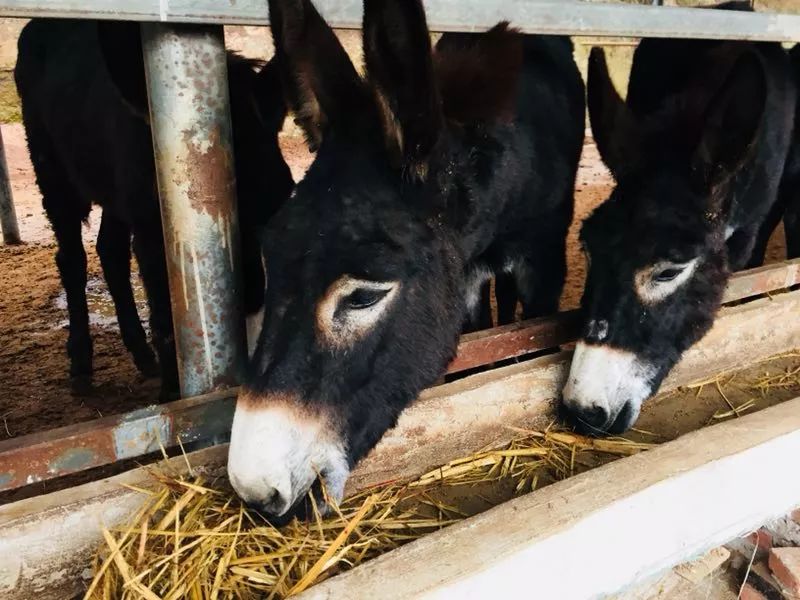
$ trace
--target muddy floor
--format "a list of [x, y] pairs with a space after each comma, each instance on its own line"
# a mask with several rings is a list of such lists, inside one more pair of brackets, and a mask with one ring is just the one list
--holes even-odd
[[[67, 336], [65, 303], [54, 260], [53, 237], [41, 207], [41, 201], [27, 153], [23, 129], [18, 123], [2, 126], [15, 203], [24, 245], [14, 247], [0, 246], [0, 418], [0, 440], [107, 415], [120, 413], [151, 404], [157, 396], [158, 381], [141, 379], [119, 338], [111, 303], [105, 287], [94, 247], [100, 218], [97, 210], [92, 213], [83, 232], [89, 267], [89, 289], [95, 359], [94, 389], [86, 395], [74, 395], [70, 392], [65, 344]], [[576, 241], [579, 223], [609, 192], [611, 181], [592, 142], [588, 140], [582, 157], [576, 188], [576, 214], [568, 245], [569, 272], [562, 301], [563, 308], [575, 307], [579, 301], [584, 275], [584, 263]], [[312, 159], [298, 136], [282, 136], [282, 148], [297, 180]], [[771, 247], [769, 261], [781, 260], [784, 252], [780, 232]], [[138, 276], [134, 274], [142, 317], [146, 321], [146, 311]]]

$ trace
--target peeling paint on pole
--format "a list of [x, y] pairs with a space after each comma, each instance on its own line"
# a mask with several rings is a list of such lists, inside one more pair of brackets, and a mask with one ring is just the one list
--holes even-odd
[[245, 354], [244, 327], [240, 303], [241, 283], [239, 264], [239, 227], [237, 215], [225, 48], [221, 27], [144, 24], [142, 28], [152, 127], [177, 348], [181, 390], [184, 397], [201, 394], [234, 384]]

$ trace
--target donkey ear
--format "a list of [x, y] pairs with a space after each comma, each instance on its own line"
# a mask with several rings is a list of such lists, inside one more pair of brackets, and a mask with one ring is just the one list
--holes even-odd
[[587, 100], [591, 126], [594, 138], [602, 158], [616, 179], [635, 168], [636, 158], [640, 156], [641, 132], [635, 117], [619, 94], [610, 78], [603, 48], [594, 47], [590, 52], [587, 83]]
[[326, 132], [334, 123], [336, 127], [348, 128], [348, 122], [363, 112], [360, 108], [367, 98], [364, 85], [346, 53], [332, 30], [322, 18], [310, 0], [269, 0], [270, 23], [275, 47], [275, 54], [288, 107], [294, 114], [296, 123], [304, 130], [309, 145], [312, 151], [318, 148]]
[[707, 109], [699, 139], [694, 151], [691, 164], [693, 181], [700, 189], [711, 190], [733, 176], [748, 156], [758, 134], [766, 101], [766, 82], [762, 66], [754, 53], [748, 52], [739, 58], [722, 87]]
[[427, 173], [428, 161], [441, 132], [443, 119], [439, 92], [435, 80], [430, 37], [421, 0], [364, 0], [363, 46], [368, 77], [376, 92], [378, 105], [381, 110], [386, 138], [390, 151], [412, 173], [423, 179]]
[[286, 103], [282, 93], [281, 77], [277, 60], [274, 58], [261, 67], [256, 77], [254, 89], [258, 117], [268, 134], [275, 134], [281, 130], [287, 113]]

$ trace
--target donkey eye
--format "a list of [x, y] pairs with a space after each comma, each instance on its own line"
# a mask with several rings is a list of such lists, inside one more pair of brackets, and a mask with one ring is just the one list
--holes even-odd
[[664, 282], [668, 282], [673, 280], [679, 275], [683, 272], [684, 268], [677, 268], [671, 267], [662, 270], [653, 275], [653, 280], [660, 283]]
[[344, 300], [345, 308], [351, 310], [359, 310], [368, 308], [380, 302], [388, 293], [390, 289], [381, 290], [361, 289], [357, 289]]

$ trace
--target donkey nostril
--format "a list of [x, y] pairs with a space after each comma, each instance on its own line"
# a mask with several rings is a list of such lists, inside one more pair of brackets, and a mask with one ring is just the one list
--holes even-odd
[[594, 406], [581, 411], [581, 417], [585, 422], [593, 427], [601, 429], [605, 427], [609, 419], [609, 412], [604, 407], [598, 406]]
[[607, 320], [591, 320], [586, 327], [584, 336], [587, 341], [595, 343], [604, 342], [608, 336], [609, 328], [609, 324]]
[[274, 488], [270, 488], [261, 498], [251, 500], [246, 503], [248, 507], [268, 515], [278, 516], [286, 512], [287, 502], [278, 490]]

